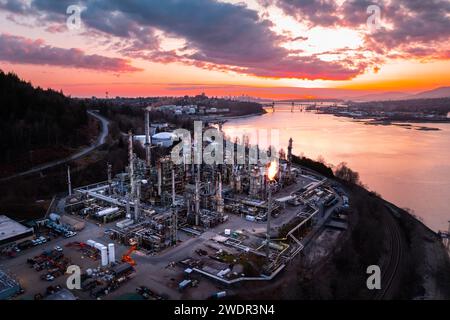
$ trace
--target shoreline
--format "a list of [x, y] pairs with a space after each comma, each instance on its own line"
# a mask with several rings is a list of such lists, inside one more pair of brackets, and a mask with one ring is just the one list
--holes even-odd
[[261, 116], [267, 113], [267, 112], [263, 111], [265, 112], [257, 113], [253, 113], [244, 115], [230, 116], [225, 116], [221, 118], [226, 121], [230, 120], [239, 119], [243, 119], [252, 117], [257, 116]]

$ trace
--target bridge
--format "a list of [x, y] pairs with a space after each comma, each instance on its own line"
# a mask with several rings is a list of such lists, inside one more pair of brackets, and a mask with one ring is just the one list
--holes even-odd
[[290, 106], [290, 111], [293, 112], [297, 109], [299, 110], [297, 111], [303, 111], [309, 108], [315, 109], [317, 106], [319, 104], [323, 106], [334, 106], [338, 105], [334, 102], [317, 102], [313, 101], [309, 102], [301, 101], [303, 102], [295, 101], [271, 101], [273, 102], [262, 103], [263, 107], [267, 108], [271, 108], [272, 112], [275, 112], [276, 106]]

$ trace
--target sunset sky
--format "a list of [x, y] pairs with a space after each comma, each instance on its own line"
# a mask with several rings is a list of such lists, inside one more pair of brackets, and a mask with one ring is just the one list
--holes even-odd
[[[288, 98], [357, 96], [373, 92], [390, 91], [416, 92], [450, 85], [450, 0], [248, 0], [244, 1], [224, 0], [130, 0], [0, 0], [0, 69], [17, 73], [20, 77], [42, 87], [50, 87], [75, 96], [104, 96], [107, 90], [111, 96], [145, 96], [197, 94], [204, 91], [207, 95], [234, 96], [243, 94], [274, 99]], [[77, 4], [81, 9], [81, 29], [70, 30], [66, 23], [68, 18], [67, 7]], [[379, 5], [381, 16], [377, 29], [368, 27], [367, 21], [373, 14], [366, 11], [373, 4]]]

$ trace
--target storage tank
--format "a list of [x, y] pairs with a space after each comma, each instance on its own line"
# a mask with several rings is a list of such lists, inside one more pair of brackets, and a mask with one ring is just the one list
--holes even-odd
[[97, 217], [101, 217], [109, 215], [114, 214], [119, 211], [119, 208], [117, 207], [110, 207], [97, 212], [96, 215]]
[[59, 217], [61, 216], [55, 213], [51, 213], [49, 216], [50, 220], [54, 222], [59, 222], [61, 217]]
[[108, 255], [107, 248], [106, 246], [102, 246], [100, 250], [101, 252], [101, 265], [104, 267], [108, 265]]
[[217, 292], [217, 293], [213, 295], [213, 299], [214, 298], [218, 299], [226, 297], [227, 294], [226, 291], [220, 291], [222, 292]]
[[169, 132], [160, 132], [162, 133], [158, 133], [152, 136], [152, 143], [155, 145], [159, 145], [163, 147], [171, 147], [173, 143], [173, 134]]
[[108, 244], [109, 263], [114, 263], [115, 261], [115, 245], [113, 243], [109, 243], [111, 244]]
[[96, 242], [92, 240], [87, 240], [87, 242], [86, 242], [88, 246], [96, 248], [95, 247]]

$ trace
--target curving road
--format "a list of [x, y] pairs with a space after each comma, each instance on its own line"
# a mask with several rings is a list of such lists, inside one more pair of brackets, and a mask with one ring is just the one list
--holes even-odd
[[78, 152], [66, 158], [54, 161], [34, 167], [26, 171], [4, 178], [0, 179], [0, 183], [1, 182], [7, 181], [15, 178], [24, 176], [42, 171], [50, 168], [56, 166], [78, 159], [85, 156], [90, 153], [98, 147], [104, 144], [107, 137], [109, 133], [109, 121], [97, 113], [92, 111], [87, 111], [90, 116], [94, 117], [100, 121], [102, 126], [101, 132], [94, 144], [90, 146], [85, 148]]

